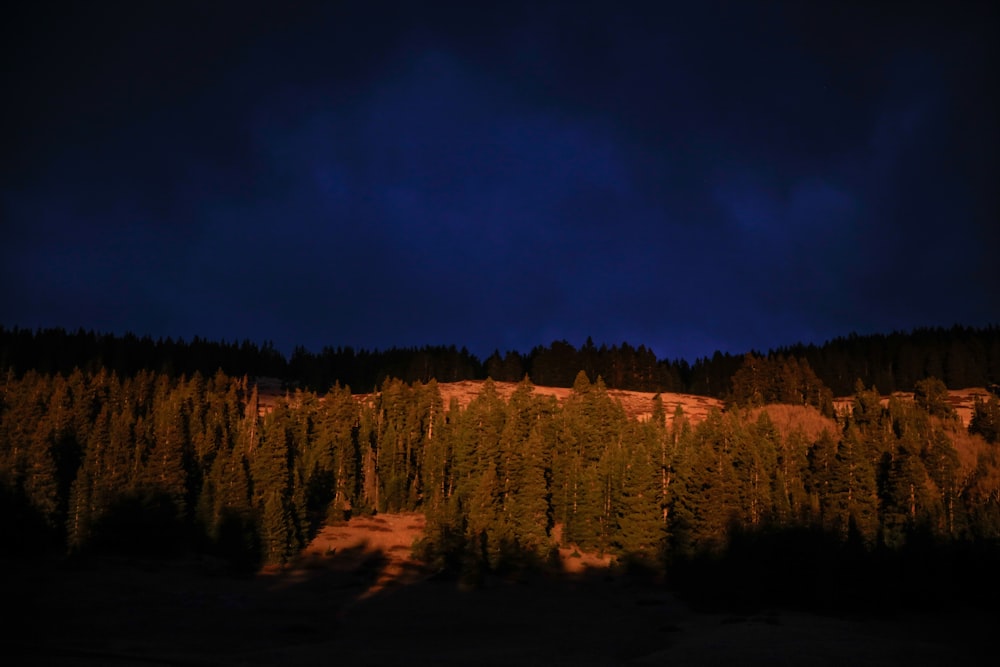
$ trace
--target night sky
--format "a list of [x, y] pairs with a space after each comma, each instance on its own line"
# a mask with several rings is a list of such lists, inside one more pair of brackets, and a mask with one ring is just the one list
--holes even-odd
[[813, 3], [394, 2], [294, 3], [235, 2], [27, 3], [2, 19], [2, 237], [0, 241], [0, 325], [275, 343], [279, 350], [350, 345], [360, 349], [453, 344], [482, 356], [554, 341], [645, 344], [663, 358], [695, 360], [718, 349], [735, 353], [842, 336], [957, 324], [981, 326], [1000, 322], [1000, 179], [997, 3]]

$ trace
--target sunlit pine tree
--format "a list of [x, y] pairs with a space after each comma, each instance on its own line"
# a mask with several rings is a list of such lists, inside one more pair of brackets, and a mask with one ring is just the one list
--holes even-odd
[[78, 550], [84, 548], [90, 539], [94, 526], [108, 508], [111, 500], [107, 484], [104, 466], [105, 453], [111, 440], [111, 410], [108, 404], [104, 403], [89, 433], [83, 460], [71, 487], [67, 520], [67, 534], [68, 544], [71, 550]]
[[57, 462], [60, 451], [69, 435], [69, 416], [68, 395], [64, 382], [59, 375], [52, 379], [50, 399], [46, 408], [44, 418], [38, 421], [27, 452], [23, 486], [26, 499], [34, 511], [38, 512], [49, 529], [56, 529], [64, 520], [65, 504]]
[[287, 400], [279, 400], [273, 411], [263, 418], [261, 440], [249, 458], [254, 504], [260, 523], [260, 533], [263, 539], [265, 556], [269, 562], [281, 562], [300, 545], [296, 543], [298, 523], [291, 507], [293, 500], [293, 471], [291, 467], [294, 450], [291, 415]]
[[899, 547], [905, 544], [908, 534], [930, 520], [934, 509], [932, 505], [934, 499], [928, 488], [928, 477], [919, 455], [919, 445], [913, 442], [901, 441], [894, 453], [887, 470], [887, 483], [884, 491], [883, 538], [886, 544], [891, 547]]
[[344, 515], [351, 512], [357, 501], [360, 471], [357, 436], [359, 425], [359, 406], [352, 395], [350, 388], [335, 384], [325, 395], [319, 416], [322, 443], [317, 465], [324, 469], [328, 468], [332, 476], [331, 509]]
[[260, 524], [260, 535], [263, 551], [263, 556], [266, 563], [275, 564], [284, 564], [298, 551], [298, 546], [294, 532], [295, 519], [289, 506], [289, 502], [277, 489], [273, 489], [266, 494], [263, 503]]
[[329, 469], [329, 453], [327, 444], [321, 436], [320, 401], [315, 392], [297, 389], [288, 398], [290, 420], [289, 425], [290, 466], [291, 488], [288, 505], [293, 510], [297, 539], [304, 543], [319, 529], [326, 517], [333, 485]]
[[429, 522], [439, 518], [445, 519], [442, 514], [452, 497], [455, 486], [455, 471], [459, 467], [454, 450], [456, 423], [460, 418], [461, 408], [457, 397], [452, 397], [447, 410], [433, 421], [434, 437], [430, 438], [424, 455], [423, 476], [424, 497], [422, 505]]
[[409, 424], [406, 455], [407, 475], [407, 495], [406, 506], [410, 511], [419, 509], [423, 502], [426, 494], [424, 474], [426, 452], [436, 437], [440, 437], [444, 413], [443, 400], [436, 380], [432, 377], [427, 383], [415, 384], [413, 388], [414, 398], [410, 408]]
[[758, 415], [756, 421], [735, 432], [737, 443], [734, 448], [733, 457], [734, 469], [743, 489], [741, 494], [745, 508], [744, 522], [751, 527], [758, 527], [773, 516], [774, 502], [773, 498], [774, 476], [778, 468], [778, 451], [780, 447], [780, 436], [768, 413], [763, 410]]
[[943, 418], [951, 418], [955, 416], [955, 412], [949, 401], [949, 393], [948, 388], [943, 381], [935, 377], [928, 377], [916, 382], [914, 388], [914, 401], [916, 405], [932, 416]]
[[169, 497], [174, 505], [179, 519], [186, 515], [186, 475], [185, 460], [188, 444], [186, 417], [184, 410], [184, 386], [172, 387], [165, 375], [158, 380], [153, 406], [153, 436], [152, 447], [147, 456], [143, 476], [143, 492], [163, 494]]
[[779, 439], [773, 491], [773, 521], [780, 526], [792, 526], [808, 523], [810, 512], [810, 503], [805, 481], [808, 471], [808, 456], [810, 445], [807, 437], [801, 429], [796, 429]]
[[960, 491], [959, 473], [960, 463], [958, 454], [945, 428], [940, 425], [933, 425], [921, 455], [925, 470], [935, 486], [942, 512], [935, 526], [938, 533], [952, 538], [956, 537], [961, 526], [965, 525], [964, 511], [959, 497]]
[[549, 517], [546, 438], [550, 436], [553, 405], [535, 395], [533, 385], [526, 378], [518, 385], [507, 404], [507, 416], [501, 435], [500, 449], [501, 465], [504, 477], [500, 482], [500, 502], [506, 539], [521, 548], [541, 556], [547, 552], [550, 546], [548, 537]]
[[832, 520], [831, 527], [846, 539], [851, 529], [856, 530], [866, 544], [873, 545], [879, 528], [878, 493], [875, 471], [871, 463], [870, 445], [865, 440], [861, 431], [851, 424], [839, 442], [830, 473], [831, 479], [829, 508]]
[[493, 382], [487, 379], [476, 397], [470, 402], [457, 424], [455, 447], [457, 470], [457, 500], [466, 523], [467, 537], [477, 558], [485, 558], [496, 563], [506, 528], [501, 521], [501, 470], [502, 460], [500, 444], [506, 418], [506, 405], [499, 395]]
[[924, 467], [921, 453], [930, 435], [931, 427], [929, 414], [914, 402], [902, 400], [894, 396], [889, 400], [888, 411], [893, 437], [890, 446], [883, 456], [880, 492], [883, 508], [882, 516], [883, 538], [887, 545], [895, 547], [904, 545], [908, 534], [918, 527], [925, 528], [934, 522], [932, 517], [940, 510], [938, 497]]
[[974, 400], [973, 412], [968, 429], [970, 433], [982, 435], [988, 443], [1000, 443], [1000, 399], [996, 396], [990, 396], [985, 402], [977, 396]]
[[632, 420], [627, 427], [623, 451], [623, 466], [619, 491], [614, 501], [616, 524], [612, 545], [624, 556], [652, 566], [659, 561], [666, 536], [666, 528], [662, 520], [661, 487], [659, 456], [660, 452], [658, 426], [651, 422], [639, 423]]
[[693, 430], [691, 452], [679, 471], [678, 485], [672, 496], [672, 511], [671, 530], [674, 548], [681, 554], [688, 554], [701, 549], [717, 550], [726, 547], [730, 528], [739, 521], [744, 511], [739, 494], [739, 484], [733, 465], [733, 450], [736, 440], [730, 419], [714, 408]]
[[625, 422], [624, 410], [609, 395], [600, 377], [592, 386], [585, 373], [580, 372], [559, 416], [556, 450], [553, 462], [553, 494], [557, 519], [563, 522], [563, 542], [601, 551], [608, 547], [610, 535], [614, 525], [613, 506], [613, 494], [616, 487], [614, 475], [616, 469], [615, 450], [621, 446], [621, 430]]
[[817, 524], [828, 530], [832, 530], [836, 523], [838, 515], [834, 500], [834, 471], [837, 464], [836, 459], [839, 444], [829, 432], [824, 430], [810, 447], [807, 455], [808, 465], [806, 473], [805, 485], [809, 498], [810, 513]]
[[663, 521], [669, 533], [669, 528], [671, 520], [670, 512], [673, 505], [673, 496], [677, 488], [677, 483], [689, 463], [692, 452], [692, 427], [680, 403], [675, 408], [666, 438], [661, 443], [661, 504], [663, 508]]
[[12, 373], [8, 373], [4, 386], [2, 410], [0, 414], [0, 460], [0, 482], [5, 482], [10, 493], [15, 494], [22, 492], [28, 454], [36, 437], [36, 432], [45, 417], [49, 383], [48, 378], [30, 370], [19, 382]]
[[399, 511], [407, 507], [410, 469], [408, 463], [408, 455], [416, 434], [412, 433], [415, 398], [414, 391], [398, 378], [385, 381], [373, 400], [372, 411], [372, 445], [378, 488], [375, 507], [379, 511]]

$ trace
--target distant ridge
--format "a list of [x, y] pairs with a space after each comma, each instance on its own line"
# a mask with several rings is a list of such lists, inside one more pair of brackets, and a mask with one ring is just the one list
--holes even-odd
[[[230, 376], [278, 377], [289, 386], [324, 391], [338, 382], [360, 392], [372, 391], [389, 378], [425, 382], [433, 378], [443, 383], [487, 379], [515, 383], [527, 375], [538, 386], [569, 387], [580, 369], [593, 381], [600, 375], [609, 388], [645, 392], [672, 392], [724, 398], [729, 391], [733, 374], [741, 367], [745, 356], [719, 352], [696, 361], [660, 359], [646, 346], [595, 344], [590, 338], [578, 348], [564, 340], [533, 348], [529, 353], [496, 351], [484, 360], [457, 346], [426, 346], [371, 351], [346, 347], [327, 347], [315, 353], [298, 346], [288, 358], [270, 343], [211, 341], [197, 337], [189, 341], [128, 334], [120, 335], [56, 328], [34, 330], [0, 327], [0, 368], [19, 375], [29, 371], [68, 374], [75, 368], [95, 370], [101, 367], [127, 377], [146, 369], [174, 376], [223, 372]], [[950, 328], [920, 328], [905, 332], [837, 337], [820, 345], [800, 343], [771, 350], [760, 356], [793, 358], [806, 362], [835, 395], [850, 395], [857, 380], [882, 392], [911, 391], [916, 382], [927, 377], [939, 377], [951, 390], [1000, 384], [1000, 327], [994, 325], [978, 328], [957, 325]]]

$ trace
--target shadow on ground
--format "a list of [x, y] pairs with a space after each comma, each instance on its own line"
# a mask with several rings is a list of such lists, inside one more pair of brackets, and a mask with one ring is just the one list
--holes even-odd
[[407, 665], [565, 665], [573, 667], [623, 665], [950, 665], [980, 660], [996, 620], [975, 610], [909, 611], [841, 607], [837, 613], [823, 614], [746, 604], [738, 609], [693, 605], [689, 590], [683, 602], [654, 577], [595, 568], [572, 574], [549, 571], [520, 571], [509, 577], [485, 575], [474, 589], [413, 563], [403, 566], [387, 550], [366, 543], [305, 556], [291, 567], [237, 579], [211, 559], [156, 561], [102, 557], [84, 561], [7, 565], [4, 584], [20, 623], [4, 642], [8, 664], [72, 666], [116, 665], [142, 667], [148, 665]]

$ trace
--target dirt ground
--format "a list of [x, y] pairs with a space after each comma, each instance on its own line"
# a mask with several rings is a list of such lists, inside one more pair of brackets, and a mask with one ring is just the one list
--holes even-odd
[[205, 560], [176, 563], [102, 560], [72, 567], [60, 565], [6, 567], [3, 582], [8, 611], [20, 610], [4, 627], [9, 636], [2, 639], [6, 665], [96, 666], [375, 665], [387, 666], [562, 665], [569, 667], [628, 665], [933, 665], [980, 664], [997, 619], [955, 609], [946, 614], [871, 616], [861, 609], [848, 617], [831, 617], [772, 609], [727, 613], [696, 613], [656, 583], [610, 574], [603, 559], [564, 557], [577, 563], [560, 577], [540, 576], [516, 581], [488, 580], [482, 589], [468, 591], [412, 560], [409, 547], [423, 529], [420, 515], [379, 515], [327, 527], [291, 566], [240, 579], [223, 574], [218, 563]]

